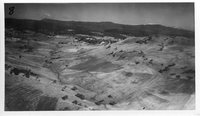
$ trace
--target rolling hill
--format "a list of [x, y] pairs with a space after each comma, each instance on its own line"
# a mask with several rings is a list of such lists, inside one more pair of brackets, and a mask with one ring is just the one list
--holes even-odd
[[[172, 36], [183, 36], [191, 38], [194, 38], [194, 32], [192, 31], [181, 29], [171, 27], [167, 27], [162, 25], [155, 24], [157, 25], [128, 25], [118, 24], [110, 22], [88, 22], [68, 21], [62, 21], [50, 19], [35, 20], [25, 19], [14, 19], [8, 18], [6, 19], [5, 20], [5, 27], [8, 28], [13, 28], [20, 31], [29, 30], [46, 34], [50, 35], [53, 34], [82, 34], [95, 35], [95, 34], [91, 32], [100, 32], [104, 34], [105, 35], [113, 36], [114, 37], [123, 39], [124, 37], [121, 35], [129, 35], [138, 37], [143, 36], [153, 35], [160, 34]], [[74, 31], [69, 31], [69, 30], [73, 30]]]

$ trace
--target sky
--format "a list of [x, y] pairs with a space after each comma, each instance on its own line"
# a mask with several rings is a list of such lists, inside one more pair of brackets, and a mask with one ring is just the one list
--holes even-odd
[[[35, 4], [27, 3], [25, 4], [19, 3], [17, 4], [5, 4], [5, 18], [31, 19], [40, 20], [44, 18], [48, 18], [53, 19], [65, 21], [76, 21], [103, 22], [107, 21], [116, 23], [133, 25], [148, 24], [159, 24], [167, 26], [181, 28], [189, 30], [194, 30], [194, 3], [78, 3], [54, 4], [56, 3], [48, 4]], [[9, 15], [9, 8], [13, 6], [15, 7], [13, 15]]]

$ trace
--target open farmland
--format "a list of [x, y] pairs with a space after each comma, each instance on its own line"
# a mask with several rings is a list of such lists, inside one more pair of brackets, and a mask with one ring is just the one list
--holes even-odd
[[[159, 25], [142, 25], [140, 29], [139, 26], [130, 26], [130, 31], [122, 30], [128, 28], [127, 24], [119, 27], [120, 24], [108, 23], [96, 23], [62, 22], [46, 19], [34, 22], [35, 28], [29, 28], [34, 21], [14, 19], [6, 19], [5, 40], [5, 111], [18, 111], [37, 110], [41, 111], [50, 110], [172, 110], [195, 109], [195, 54], [194, 37], [193, 32]], [[104, 31], [104, 26], [109, 24], [116, 27], [116, 30], [111, 29]], [[83, 26], [89, 30], [80, 31], [81, 28], [74, 28]], [[147, 31], [139, 34], [141, 28]], [[157, 33], [156, 28], [164, 31]], [[102, 28], [96, 28], [100, 25], [103, 25]], [[64, 30], [56, 30], [57, 27]], [[70, 26], [70, 24], [75, 25], [77, 26]], [[94, 25], [90, 27], [87, 25]], [[65, 30], [64, 26], [67, 26]]]

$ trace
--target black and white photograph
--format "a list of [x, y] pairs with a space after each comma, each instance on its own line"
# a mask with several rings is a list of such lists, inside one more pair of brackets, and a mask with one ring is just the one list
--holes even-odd
[[195, 86], [196, 82], [195, 69], [195, 16], [194, 12], [195, 6], [194, 2], [161, 3], [157, 2], [129, 3], [69, 3], [4, 3], [4, 39], [5, 46], [4, 48], [5, 60], [4, 64], [5, 70], [2, 72], [5, 76], [5, 88], [4, 111], [103, 111], [124, 111], [165, 110], [195, 110], [196, 106], [196, 90]]

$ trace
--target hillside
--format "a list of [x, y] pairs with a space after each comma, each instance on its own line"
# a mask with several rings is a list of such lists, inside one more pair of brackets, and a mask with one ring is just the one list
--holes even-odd
[[63, 110], [151, 110], [195, 110], [195, 55], [194, 32], [158, 25], [123, 25], [110, 22], [88, 22], [60, 21], [47, 19], [39, 20], [6, 19], [5, 40], [5, 111], [43, 111], [54, 110], [58, 111]]

